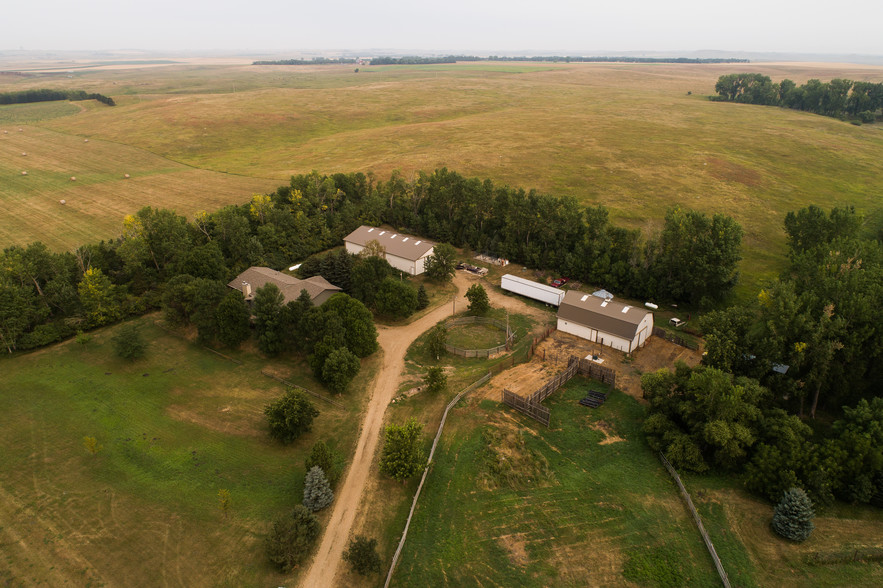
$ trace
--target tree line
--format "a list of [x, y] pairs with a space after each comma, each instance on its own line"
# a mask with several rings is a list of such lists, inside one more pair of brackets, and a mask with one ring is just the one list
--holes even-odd
[[80, 90], [31, 89], [27, 90], [12, 92], [0, 93], [0, 105], [66, 100], [75, 101], [89, 100], [93, 99], [109, 106], [114, 106], [116, 102], [110, 97], [96, 93], [90, 93]]
[[602, 56], [517, 56], [513, 57], [505, 56], [489, 56], [487, 61], [521, 61], [544, 62], [558, 62], [627, 63], [648, 63], [652, 64], [661, 63], [704, 64], [737, 63], [750, 63], [749, 59], [729, 58], [691, 58], [679, 57], [675, 58], [657, 57]]
[[778, 83], [772, 82], [771, 78], [758, 73], [739, 73], [720, 76], [715, 86], [716, 96], [710, 96], [712, 100], [785, 107], [842, 119], [853, 119], [865, 123], [871, 123], [876, 120], [878, 111], [883, 107], [883, 83], [862, 82], [843, 79], [834, 79], [829, 82], [812, 79], [799, 86], [791, 80], [785, 79]]
[[[493, 61], [575, 63], [582, 62], [613, 63], [651, 63], [709, 64], [730, 63], [749, 63], [749, 59], [725, 58], [688, 58], [684, 57], [670, 58], [661, 57], [591, 56], [495, 56], [483, 57], [468, 55], [426, 56], [406, 56], [398, 57], [386, 56], [374, 57], [370, 60], [369, 65], [408, 65], [449, 64], [459, 62]], [[355, 63], [356, 59], [336, 59], [316, 58], [311, 60], [301, 60], [297, 59], [270, 61], [255, 61], [252, 65], [301, 65], [347, 63]]]
[[[0, 342], [7, 350], [30, 349], [161, 306], [163, 295], [177, 275], [215, 282], [213, 291], [250, 266], [284, 267], [341, 244], [343, 237], [362, 224], [385, 224], [443, 243], [489, 253], [534, 267], [547, 269], [633, 297], [707, 303], [724, 296], [736, 281], [742, 230], [732, 218], [679, 208], [669, 209], [661, 232], [646, 237], [639, 231], [613, 226], [603, 206], [583, 208], [572, 197], [557, 197], [494, 184], [489, 180], [469, 179], [443, 168], [407, 181], [398, 173], [385, 182], [363, 173], [324, 175], [315, 172], [296, 176], [274, 193], [255, 195], [250, 202], [196, 214], [192, 222], [170, 210], [147, 207], [124, 219], [121, 236], [60, 253], [51, 252], [41, 243], [6, 248], [0, 257]], [[358, 277], [343, 287], [376, 311], [394, 318], [408, 314], [414, 297], [399, 274], [374, 261], [341, 261], [342, 269], [324, 277], [344, 283], [347, 272]], [[370, 274], [376, 291], [363, 285]]]
[[780, 277], [764, 288], [752, 302], [705, 314], [699, 321], [707, 345], [702, 367], [692, 370], [683, 365], [674, 373], [647, 374], [642, 382], [652, 411], [644, 426], [652, 447], [665, 451], [672, 464], [699, 472], [712, 468], [741, 473], [747, 487], [775, 501], [792, 486], [804, 489], [816, 503], [829, 504], [835, 497], [850, 502], [883, 502], [883, 344], [880, 327], [883, 322], [883, 246], [879, 234], [869, 234], [853, 207], [835, 208], [827, 212], [814, 205], [786, 215], [785, 224], [790, 264]]
[[352, 64], [357, 63], [358, 60], [354, 58], [332, 58], [316, 57], [309, 59], [295, 59], [254, 61], [251, 65], [316, 65], [339, 64]]

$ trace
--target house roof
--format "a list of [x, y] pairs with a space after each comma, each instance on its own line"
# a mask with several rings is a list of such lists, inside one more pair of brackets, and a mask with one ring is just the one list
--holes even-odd
[[631, 340], [635, 337], [639, 325], [647, 314], [652, 314], [642, 308], [625, 304], [611, 300], [607, 300], [580, 292], [571, 290], [566, 293], [559, 307], [558, 317], [575, 323]]
[[330, 283], [321, 276], [315, 276], [302, 280], [266, 267], [253, 266], [240, 274], [227, 285], [241, 291], [243, 282], [250, 284], [251, 288], [251, 296], [246, 299], [254, 298], [255, 291], [269, 283], [274, 283], [283, 294], [285, 303], [297, 299], [302, 290], [306, 290], [313, 300], [326, 291], [330, 290], [335, 292], [342, 291], [342, 289]]
[[418, 237], [380, 228], [363, 225], [345, 237], [344, 241], [364, 247], [370, 240], [376, 240], [384, 247], [387, 254], [413, 261], [420, 259], [431, 250], [435, 243]]

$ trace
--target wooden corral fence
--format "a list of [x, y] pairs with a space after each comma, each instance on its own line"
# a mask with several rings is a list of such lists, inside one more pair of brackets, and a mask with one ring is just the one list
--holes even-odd
[[448, 328], [460, 325], [477, 323], [493, 325], [506, 333], [506, 338], [503, 344], [492, 348], [484, 349], [466, 349], [447, 344], [445, 344], [446, 351], [452, 354], [467, 358], [478, 357], [486, 358], [492, 355], [509, 350], [514, 342], [515, 336], [515, 331], [508, 326], [506, 322], [490, 318], [473, 316], [451, 319], [447, 320], [444, 325]]
[[579, 362], [575, 357], [571, 357], [568, 362], [568, 367], [562, 372], [554, 377], [527, 398], [528, 402], [535, 404], [539, 404], [571, 379], [579, 370]]
[[611, 389], [616, 387], [616, 372], [611, 368], [605, 367], [591, 360], [583, 358], [579, 360], [579, 373], [593, 379], [601, 381], [603, 383], [610, 385]]
[[710, 554], [723, 584], [726, 588], [730, 588], [728, 577], [723, 567], [709, 536], [706, 531], [699, 515], [692, 501], [690, 496], [676, 471], [661, 451], [659, 456], [662, 463], [676, 483], [685, 502], [694, 520]]
[[660, 327], [654, 326], [652, 331], [652, 335], [662, 338], [677, 345], [693, 350], [697, 350], [699, 346], [682, 338], [672, 334]]
[[550, 419], [551, 413], [549, 409], [539, 404], [532, 403], [527, 399], [504, 388], [502, 395], [502, 402], [507, 405], [548, 427], [550, 424]]
[[483, 377], [474, 382], [455, 396], [446, 407], [428, 457], [427, 462], [427, 467], [424, 469], [422, 477], [414, 496], [411, 507], [402, 536], [393, 557], [384, 586], [384, 588], [388, 587], [405, 542], [411, 521], [416, 508], [421, 491], [429, 473], [433, 457], [443, 431], [444, 426], [449, 412], [460, 400], [466, 394], [485, 384], [491, 378], [492, 374], [489, 370]]
[[550, 423], [550, 410], [540, 404], [545, 399], [578, 374], [592, 378], [615, 387], [616, 373], [613, 369], [604, 367], [592, 361], [571, 356], [565, 370], [552, 378], [532, 394], [525, 398], [506, 389], [503, 389], [502, 402], [507, 405], [527, 415], [548, 427]]

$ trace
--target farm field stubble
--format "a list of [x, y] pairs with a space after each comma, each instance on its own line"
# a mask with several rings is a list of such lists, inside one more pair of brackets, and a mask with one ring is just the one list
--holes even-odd
[[[833, 119], [783, 109], [707, 102], [719, 74], [750, 70], [803, 82], [812, 77], [881, 81], [883, 67], [832, 64], [639, 65], [635, 64], [466, 64], [457, 65], [364, 67], [326, 66], [170, 65], [139, 69], [73, 70], [71, 77], [0, 79], [0, 91], [47, 86], [74, 87], [111, 94], [119, 104], [111, 109], [92, 102], [75, 115], [51, 117], [33, 124], [58, 133], [136, 147], [175, 163], [228, 174], [181, 177], [177, 195], [154, 201], [186, 213], [246, 201], [254, 189], [271, 190], [295, 173], [373, 171], [382, 179], [397, 168], [407, 175], [444, 166], [469, 176], [488, 177], [496, 182], [574, 197], [586, 205], [605, 204], [617, 223], [650, 231], [658, 228], [667, 207], [676, 204], [733, 215], [745, 229], [742, 295], [751, 295], [762, 281], [775, 275], [784, 265], [784, 213], [814, 203], [824, 207], [852, 204], [865, 213], [879, 210], [883, 179], [883, 132], [880, 125], [855, 126]], [[46, 212], [36, 203], [36, 212], [66, 232], [65, 211]], [[200, 205], [187, 207], [186, 193], [203, 194]], [[111, 185], [99, 200], [110, 200], [123, 188]], [[29, 239], [25, 229], [14, 232], [18, 243]], [[117, 206], [102, 214], [118, 217]]]

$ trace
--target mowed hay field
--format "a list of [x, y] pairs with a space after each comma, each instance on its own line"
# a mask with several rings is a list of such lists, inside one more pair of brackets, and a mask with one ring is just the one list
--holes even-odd
[[[198, 210], [215, 210], [228, 201], [246, 201], [252, 193], [272, 190], [279, 182], [206, 171], [171, 161], [139, 148], [97, 139], [86, 141], [80, 137], [27, 124], [6, 125], [0, 122], [7, 134], [0, 133], [0, 220], [0, 242], [5, 246], [39, 240], [56, 250], [67, 250], [83, 244], [120, 235], [123, 217], [147, 206], [171, 208], [191, 219]], [[47, 111], [56, 103], [46, 103]]]
[[[311, 431], [289, 447], [272, 441], [266, 433], [263, 406], [283, 393], [284, 387], [259, 373], [265, 366], [315, 390], [319, 388], [302, 366], [283, 361], [269, 365], [244, 352], [234, 354], [244, 362], [240, 366], [161, 330], [147, 317], [138, 320], [149, 343], [146, 357], [130, 364], [115, 358], [111, 341], [117, 327], [97, 330], [87, 344], [70, 341], [0, 362], [0, 530], [0, 584], [12, 586], [277, 586], [291, 583], [295, 578], [277, 573], [265, 556], [263, 541], [273, 518], [300, 503], [303, 491], [304, 459], [317, 439], [324, 439], [347, 456], [353, 450], [363, 400], [357, 393], [341, 400], [348, 408], [342, 410], [314, 399], [320, 412]], [[228, 489], [232, 503], [227, 518], [218, 507], [218, 490]], [[84, 447], [83, 437], [94, 436], [103, 448], [93, 456]], [[372, 370], [367, 368], [360, 377], [369, 378]]]
[[[242, 63], [222, 65], [173, 64], [139, 68], [72, 69], [68, 76], [31, 77], [1, 76], [0, 91], [46, 86], [80, 88], [112, 95], [119, 105], [111, 108], [92, 102], [76, 113], [31, 123], [55, 133], [134, 147], [180, 165], [260, 179], [255, 185], [271, 189], [295, 173], [373, 171], [382, 179], [397, 168], [407, 175], [444, 166], [470, 176], [488, 177], [500, 183], [573, 196], [586, 204], [607, 205], [618, 222], [650, 231], [658, 227], [667, 207], [676, 204], [733, 215], [746, 229], [744, 273], [748, 290], [781, 269], [784, 258], [783, 218], [787, 212], [813, 203], [826, 207], [853, 204], [864, 213], [879, 209], [883, 187], [883, 125], [854, 126], [834, 119], [775, 108], [708, 102], [719, 75], [750, 70], [801, 83], [812, 77], [883, 81], [883, 67], [830, 64], [743, 64], [695, 65], [467, 63], [454, 65], [361, 67], [357, 74], [351, 66], [253, 66]], [[252, 190], [232, 175], [185, 176], [173, 181], [181, 190], [165, 204], [186, 214], [197, 208], [244, 202]], [[186, 194], [204, 195], [205, 205], [186, 207]], [[125, 187], [111, 184], [100, 200], [111, 199]], [[58, 229], [65, 232], [64, 212], [57, 209]]]

